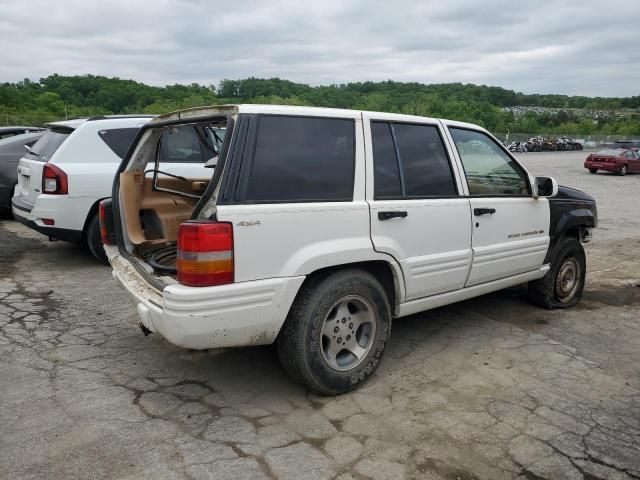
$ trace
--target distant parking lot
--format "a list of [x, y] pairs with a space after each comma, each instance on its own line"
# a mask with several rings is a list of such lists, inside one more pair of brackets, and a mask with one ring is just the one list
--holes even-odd
[[266, 347], [204, 352], [180, 350], [156, 335], [145, 337], [135, 325], [136, 314], [124, 291], [83, 247], [47, 239], [9, 219], [0, 223], [0, 478], [155, 478], [397, 479], [611, 479], [640, 478], [640, 175], [589, 174], [582, 166], [586, 152], [519, 153], [531, 173], [555, 176], [560, 183], [584, 190], [597, 197], [600, 226], [587, 246], [588, 266], [587, 284], [582, 302], [575, 309], [547, 311], [527, 305], [519, 287], [395, 321], [385, 360], [371, 382], [355, 392], [335, 398], [318, 397], [291, 383], [281, 370], [274, 349]]

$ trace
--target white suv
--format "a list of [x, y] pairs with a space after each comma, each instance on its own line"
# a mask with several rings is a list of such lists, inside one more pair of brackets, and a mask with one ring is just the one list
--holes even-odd
[[[98, 218], [98, 205], [100, 200], [110, 196], [115, 173], [140, 127], [151, 120], [153, 116], [136, 115], [132, 116], [111, 116], [51, 123], [47, 125], [49, 130], [36, 142], [18, 164], [18, 183], [12, 199], [12, 212], [19, 221], [51, 238], [75, 242], [86, 241], [92, 253], [99, 259], [106, 262], [106, 256], [101, 241]], [[203, 168], [204, 162], [213, 156], [194, 133], [177, 130], [167, 137], [160, 156], [168, 172], [179, 175], [194, 176], [204, 176], [201, 172], [212, 173]]]
[[[588, 240], [597, 220], [595, 201], [587, 194], [558, 185], [551, 177], [532, 177], [494, 137], [478, 126], [458, 122], [395, 114], [314, 108], [259, 105], [242, 105], [204, 108], [168, 114], [148, 123], [116, 175], [112, 199], [101, 203], [106, 249], [115, 274], [136, 302], [143, 332], [156, 331], [176, 345], [197, 349], [276, 343], [284, 369], [296, 380], [322, 394], [337, 394], [353, 388], [368, 378], [377, 367], [390, 334], [393, 319], [529, 281], [530, 299], [546, 308], [574, 306], [583, 292], [586, 265], [582, 242]], [[143, 172], [161, 146], [165, 130], [183, 125], [209, 129], [226, 128], [227, 135], [212, 179], [197, 197], [205, 179], [167, 179], [152, 192], [153, 179]], [[155, 218], [151, 230], [142, 217]]]

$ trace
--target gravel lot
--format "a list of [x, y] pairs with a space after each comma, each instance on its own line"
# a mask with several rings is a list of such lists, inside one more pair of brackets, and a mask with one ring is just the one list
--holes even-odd
[[554, 175], [561, 183], [591, 192], [597, 198], [601, 224], [587, 250], [589, 269], [584, 299], [575, 309], [548, 312], [526, 304], [520, 287], [398, 320], [385, 359], [375, 378], [356, 392], [335, 398], [321, 398], [291, 384], [281, 371], [273, 348], [267, 347], [193, 353], [173, 347], [155, 334], [145, 338], [134, 324], [135, 311], [107, 268], [97, 265], [84, 248], [47, 239], [7, 219], [0, 224], [0, 478], [128, 478], [249, 478], [503, 479], [613, 479], [640, 478], [640, 191], [640, 176], [590, 175], [582, 166], [585, 153], [521, 154], [533, 173]]

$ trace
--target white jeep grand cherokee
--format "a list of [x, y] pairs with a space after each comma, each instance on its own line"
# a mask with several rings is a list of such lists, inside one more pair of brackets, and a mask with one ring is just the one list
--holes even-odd
[[[196, 349], [276, 343], [283, 368], [295, 379], [320, 394], [337, 394], [352, 389], [371, 376], [378, 365], [390, 335], [393, 319], [528, 281], [531, 300], [547, 308], [572, 306], [581, 298], [585, 275], [585, 256], [582, 245], [597, 222], [594, 198], [544, 177], [533, 178], [497, 140], [481, 127], [458, 122], [395, 114], [300, 107], [237, 105], [186, 110], [157, 117], [143, 128], [115, 178], [112, 199], [101, 203], [103, 239], [115, 276], [135, 299], [143, 331], [157, 331], [174, 345]], [[163, 168], [157, 154], [167, 130], [181, 126], [207, 131], [224, 128], [227, 133], [212, 178], [167, 178], [156, 173]]]

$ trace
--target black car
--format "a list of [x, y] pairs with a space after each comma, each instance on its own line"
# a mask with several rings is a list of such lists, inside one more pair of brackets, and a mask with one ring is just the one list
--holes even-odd
[[0, 127], [0, 140], [3, 139], [27, 133], [42, 131], [43, 129], [38, 127], [26, 126], [7, 126], [5, 127]]
[[0, 213], [11, 212], [11, 200], [15, 186], [17, 183], [17, 166], [19, 159], [27, 152], [25, 147], [31, 147], [45, 132], [45, 130], [40, 130], [30, 133], [24, 133], [6, 138], [0, 139]]
[[618, 148], [629, 149], [635, 149], [640, 148], [640, 139], [636, 139], [634, 140], [618, 140], [614, 141], [613, 146], [614, 149], [620, 149]]

